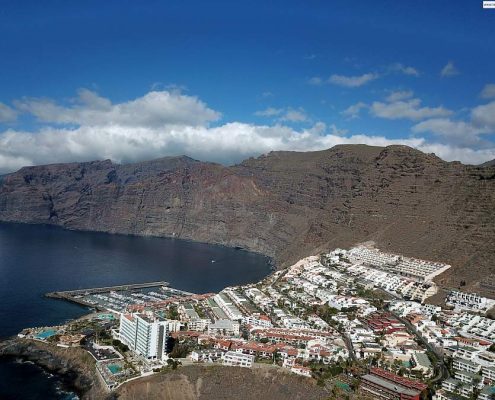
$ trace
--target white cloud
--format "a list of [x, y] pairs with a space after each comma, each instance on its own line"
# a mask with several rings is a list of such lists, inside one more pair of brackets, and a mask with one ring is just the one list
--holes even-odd
[[389, 94], [386, 99], [389, 102], [394, 102], [408, 99], [413, 97], [414, 93], [411, 91], [394, 91]]
[[277, 108], [269, 107], [264, 110], [258, 111], [255, 112], [254, 115], [264, 117], [272, 117], [280, 115], [284, 110], [279, 108]]
[[349, 76], [337, 74], [332, 74], [329, 78], [325, 80], [318, 76], [313, 77], [308, 80], [308, 83], [312, 85], [319, 86], [325, 84], [332, 84], [350, 88], [354, 88], [362, 86], [385, 75], [392, 73], [398, 73], [411, 76], [419, 76], [420, 74], [418, 70], [411, 66], [407, 66], [400, 63], [396, 63], [384, 68], [384, 70], [381, 74], [373, 72], [366, 73], [361, 75], [353, 76]]
[[493, 147], [493, 143], [481, 140], [480, 135], [487, 134], [495, 132], [495, 101], [487, 104], [474, 107], [471, 111], [469, 120], [465, 121], [459, 120], [452, 120], [448, 118], [433, 118], [419, 123], [412, 127], [412, 132], [419, 133], [429, 132], [449, 139], [450, 143], [456, 143], [480, 148], [483, 147]]
[[486, 99], [490, 99], [495, 98], [495, 84], [491, 83], [492, 84], [486, 84], [483, 89], [480, 95], [482, 98]]
[[289, 108], [280, 118], [281, 121], [296, 122], [303, 122], [308, 120], [308, 116], [306, 114], [305, 110], [302, 108], [297, 109], [293, 109]]
[[329, 126], [330, 130], [330, 134], [333, 135], [342, 136], [347, 134], [349, 130], [345, 129], [339, 128], [334, 124], [332, 124]]
[[82, 126], [74, 129], [60, 128], [45, 128], [38, 132], [26, 132], [10, 130], [0, 134], [0, 172], [8, 172], [24, 166], [58, 162], [85, 161], [96, 159], [111, 159], [117, 162], [130, 162], [155, 158], [167, 155], [177, 155], [186, 154], [197, 159], [228, 163], [238, 162], [250, 156], [257, 155], [274, 150], [320, 150], [344, 143], [363, 143], [373, 145], [403, 144], [416, 145], [422, 143], [421, 139], [390, 140], [384, 137], [363, 135], [343, 136], [345, 132], [332, 125], [329, 132], [323, 123], [318, 123], [308, 129], [296, 130], [283, 125], [257, 125], [234, 122], [215, 127], [179, 126], [166, 129], [139, 127], [126, 127], [113, 125], [103, 126]]
[[316, 76], [309, 79], [308, 82], [311, 85], [318, 86], [323, 84], [324, 83], [322, 79], [322, 78]]
[[420, 120], [435, 117], [444, 117], [452, 114], [452, 111], [440, 106], [441, 107], [421, 107], [421, 100], [417, 98], [408, 98], [413, 94], [410, 92], [395, 92], [388, 96], [387, 102], [378, 102], [376, 101], [371, 104], [370, 111], [373, 115], [381, 118], [392, 119], [399, 119]]
[[328, 82], [337, 85], [352, 88], [359, 87], [364, 85], [378, 78], [380, 76], [375, 73], [368, 73], [358, 76], [349, 76], [339, 75], [335, 74], [330, 76]]
[[268, 107], [267, 109], [255, 112], [254, 115], [262, 117], [278, 117], [277, 120], [287, 122], [304, 122], [308, 120], [308, 116], [303, 108], [294, 109], [290, 107], [286, 108], [280, 108]]
[[419, 133], [429, 132], [455, 140], [458, 142], [473, 144], [479, 141], [478, 139], [478, 135], [484, 133], [484, 130], [477, 128], [468, 122], [462, 121], [456, 121], [446, 118], [434, 118], [418, 123], [412, 127], [412, 132]]
[[429, 152], [433, 151], [446, 160], [459, 160], [466, 162], [479, 163], [495, 158], [495, 149], [474, 150], [441, 144], [429, 144], [422, 138], [389, 139], [383, 136], [373, 136], [361, 134], [349, 135], [333, 126], [328, 130], [323, 123], [319, 123], [308, 129], [298, 130], [282, 125], [257, 125], [234, 122], [215, 127], [182, 126], [166, 130], [156, 128], [107, 126], [103, 127], [86, 126], [73, 129], [60, 129], [46, 128], [39, 132], [22, 132], [10, 130], [0, 134], [0, 169], [2, 173], [12, 171], [26, 165], [33, 165], [57, 162], [84, 161], [109, 158], [117, 162], [130, 162], [151, 159], [168, 155], [178, 155], [185, 154], [198, 159], [219, 162], [229, 164], [238, 162], [250, 156], [256, 156], [274, 150], [312, 151], [326, 149], [336, 145], [349, 143], [382, 146], [394, 144], [404, 144]]
[[437, 143], [425, 143], [416, 147], [426, 153], [434, 153], [441, 158], [448, 161], [460, 161], [466, 164], [472, 164], [476, 165], [495, 159], [495, 147], [480, 149], [475, 149], [468, 147]]
[[359, 115], [361, 110], [368, 107], [367, 104], [366, 104], [362, 102], [358, 102], [358, 103], [352, 105], [340, 113], [346, 118], [351, 119], [359, 118]]
[[[274, 150], [292, 150], [305, 151], [326, 149], [338, 144], [359, 143], [381, 146], [396, 144], [404, 144], [427, 151], [435, 151], [447, 160], [456, 159], [466, 162], [482, 162], [495, 157], [493, 147], [478, 150], [451, 145], [430, 143], [422, 137], [391, 139], [378, 135], [350, 134], [334, 125], [318, 122], [307, 128], [294, 129], [279, 122], [273, 125], [259, 125], [237, 122], [232, 122], [212, 127], [208, 124], [220, 116], [219, 112], [212, 110], [195, 97], [171, 92], [153, 92], [132, 101], [115, 104], [91, 92], [84, 91], [79, 94], [76, 102], [68, 108], [49, 100], [22, 100], [18, 105], [26, 111], [30, 111], [44, 122], [38, 131], [24, 131], [9, 129], [0, 133], [0, 173], [10, 172], [24, 166], [60, 162], [83, 161], [109, 158], [117, 162], [131, 162], [172, 155], [186, 154], [197, 159], [230, 164]], [[289, 110], [303, 112], [299, 109], [283, 109], [277, 117], [287, 116]], [[134, 120], [129, 119], [131, 113], [135, 116]]]
[[402, 74], [412, 76], [418, 76], [420, 75], [419, 71], [415, 68], [411, 66], [407, 66], [400, 63], [395, 63], [390, 66], [390, 71], [402, 73]]
[[440, 73], [441, 77], [451, 77], [459, 74], [460, 73], [452, 61], [449, 61], [442, 69]]
[[5, 122], [12, 122], [16, 120], [17, 118], [17, 112], [6, 104], [0, 102], [0, 123]]
[[196, 97], [184, 95], [177, 91], [151, 91], [144, 96], [131, 101], [113, 105], [111, 101], [100, 96], [96, 93], [82, 88], [72, 106], [62, 106], [49, 99], [31, 98], [25, 98], [13, 102], [18, 110], [34, 115], [39, 121], [48, 123], [61, 124], [92, 125], [111, 124], [131, 126], [160, 126], [164, 124], [177, 125], [199, 125], [218, 120], [221, 114], [209, 108]]
[[487, 104], [478, 106], [472, 109], [471, 114], [471, 119], [474, 125], [480, 128], [488, 131], [495, 132], [495, 100]]

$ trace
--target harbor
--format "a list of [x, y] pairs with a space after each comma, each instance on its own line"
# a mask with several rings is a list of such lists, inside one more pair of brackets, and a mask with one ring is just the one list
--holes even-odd
[[140, 283], [101, 287], [51, 292], [45, 294], [45, 297], [66, 300], [84, 306], [93, 308], [99, 311], [105, 310], [118, 313], [123, 312], [130, 306], [141, 306], [159, 304], [180, 297], [185, 297], [193, 294], [169, 287], [169, 282], [163, 281], [154, 281], [156, 282]]

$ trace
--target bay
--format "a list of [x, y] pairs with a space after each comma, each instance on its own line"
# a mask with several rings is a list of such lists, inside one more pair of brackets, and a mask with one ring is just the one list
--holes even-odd
[[[80, 316], [89, 311], [83, 307], [60, 300], [44, 298], [46, 292], [155, 281], [168, 281], [172, 287], [196, 293], [216, 292], [227, 286], [256, 282], [271, 272], [269, 259], [261, 255], [231, 248], [175, 239], [129, 236], [90, 232], [70, 231], [51, 226], [0, 223], [0, 339], [14, 335], [26, 327], [55, 325]], [[0, 365], [0, 375], [10, 374], [9, 379], [14, 380], [28, 374], [34, 387], [24, 387], [25, 393], [35, 393], [41, 381], [47, 383], [47, 390], [56, 391], [59, 384], [56, 379], [50, 384], [39, 368], [10, 360], [1, 360]], [[8, 398], [7, 387], [0, 386], [0, 398]], [[67, 393], [62, 394], [55, 398], [67, 398]], [[30, 396], [18, 394], [24, 399]]]

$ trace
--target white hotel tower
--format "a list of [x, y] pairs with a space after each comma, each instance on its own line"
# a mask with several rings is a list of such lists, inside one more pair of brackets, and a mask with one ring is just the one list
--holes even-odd
[[121, 314], [120, 323], [119, 336], [120, 340], [132, 350], [138, 354], [149, 360], [162, 360], [166, 359], [166, 344], [168, 336], [168, 320], [159, 320], [144, 314]]

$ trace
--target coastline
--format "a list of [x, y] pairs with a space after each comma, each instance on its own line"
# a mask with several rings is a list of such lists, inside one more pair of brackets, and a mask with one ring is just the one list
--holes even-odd
[[44, 370], [59, 377], [62, 381], [65, 388], [77, 394], [80, 399], [103, 399], [108, 398], [109, 392], [98, 375], [94, 359], [85, 350], [76, 347], [70, 348], [62, 348], [51, 344], [39, 342], [34, 340], [12, 337], [0, 342], [0, 359], [5, 360], [21, 358], [24, 361], [30, 361]]
[[269, 398], [273, 400], [282, 400], [286, 398], [287, 386], [295, 394], [294, 399], [314, 398], [320, 400], [326, 399], [330, 394], [327, 389], [317, 386], [314, 381], [291, 374], [284, 369], [262, 364], [252, 369], [234, 367], [199, 365], [190, 365], [162, 373], [155, 374], [126, 382], [112, 393], [106, 388], [96, 370], [94, 359], [87, 352], [80, 348], [60, 348], [55, 345], [14, 337], [0, 343], [0, 359], [17, 358], [32, 362], [44, 370], [61, 378], [64, 388], [74, 393], [82, 400], [113, 400], [117, 398], [130, 399], [143, 398], [147, 396], [168, 396], [164, 398], [183, 400], [197, 400], [201, 397], [207, 400], [217, 399], [225, 393], [220, 384], [227, 385], [228, 393], [235, 393], [235, 397], [244, 396], [249, 399]]
[[[78, 395], [79, 399], [104, 399], [113, 398], [113, 394], [109, 392], [96, 369], [96, 363], [89, 353], [78, 347], [64, 348], [52, 344], [30, 339], [22, 338], [15, 336], [2, 336], [0, 340], [0, 360], [8, 362], [18, 360], [31, 362], [44, 371], [54, 375], [62, 381], [64, 388]], [[188, 242], [233, 249], [242, 252], [247, 252], [260, 255], [267, 261], [268, 268], [261, 279], [265, 279], [272, 275], [276, 269], [273, 258], [245, 249], [222, 244], [213, 244], [180, 238], [174, 238], [159, 236], [144, 236], [163, 240]], [[28, 223], [0, 221], [0, 224], [29, 225], [42, 225], [59, 230], [95, 233], [100, 233], [105, 235], [134, 237], [143, 238], [143, 236], [133, 234], [89, 231], [68, 229], [60, 226], [48, 224], [32, 224]], [[86, 304], [77, 304], [84, 314], [74, 318], [64, 319], [60, 322], [66, 323], [89, 318], [99, 310], [97, 306]], [[43, 296], [52, 300], [54, 296], [48, 296], [46, 292]], [[67, 299], [55, 298], [60, 301], [67, 303]], [[36, 325], [45, 325], [41, 323]]]

